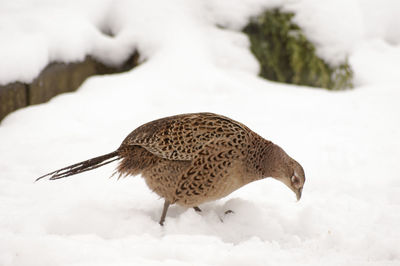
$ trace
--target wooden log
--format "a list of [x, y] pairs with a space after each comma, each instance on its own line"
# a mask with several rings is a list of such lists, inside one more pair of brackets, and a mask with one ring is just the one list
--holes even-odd
[[23, 107], [46, 102], [58, 94], [66, 92], [71, 92], [77, 90], [84, 81], [90, 76], [97, 75], [119, 73], [129, 70], [138, 65], [139, 61], [139, 56], [138, 52], [134, 52], [131, 57], [118, 67], [113, 67], [103, 64], [89, 56], [82, 62], [68, 63], [53, 62], [46, 67], [32, 83], [26, 84], [18, 82], [11, 83], [0, 87], [0, 121], [9, 113]]

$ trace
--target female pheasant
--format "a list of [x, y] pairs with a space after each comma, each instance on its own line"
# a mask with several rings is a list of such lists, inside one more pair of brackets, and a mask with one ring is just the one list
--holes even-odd
[[288, 155], [282, 148], [263, 138], [244, 125], [227, 117], [211, 113], [193, 113], [173, 116], [160, 119], [144, 124], [133, 131], [128, 135], [116, 151], [63, 168], [40, 177], [37, 180], [47, 177], [51, 180], [59, 179], [93, 169], [120, 159], [117, 171], [123, 176], [141, 174], [148, 186], [152, 190], [165, 200], [163, 211], [159, 223], [163, 225], [169, 205], [176, 204], [188, 207], [193, 207], [199, 212], [198, 204], [219, 199], [226, 196], [237, 189], [251, 182], [268, 177], [272, 177], [284, 183], [296, 194], [299, 201], [305, 181], [305, 175], [302, 166]]

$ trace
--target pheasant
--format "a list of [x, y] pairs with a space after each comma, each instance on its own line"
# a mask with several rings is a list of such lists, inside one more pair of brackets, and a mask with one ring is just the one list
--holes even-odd
[[159, 223], [163, 226], [168, 209], [171, 204], [176, 204], [187, 207], [192, 207], [197, 211], [201, 211], [198, 206], [203, 203], [216, 200], [224, 197], [248, 183], [268, 177], [272, 177], [282, 182], [293, 191], [300, 201], [305, 180], [305, 175], [302, 166], [288, 155], [282, 148], [258, 135], [243, 124], [221, 115], [210, 113], [191, 113], [162, 118], [145, 124], [132, 131], [125, 139], [116, 151], [63, 168], [39, 177], [36, 181], [46, 177], [52, 180], [59, 179], [94, 169], [117, 160], [121, 161], [116, 169], [120, 176], [137, 175], [141, 174], [149, 188], [165, 200], [163, 209]]

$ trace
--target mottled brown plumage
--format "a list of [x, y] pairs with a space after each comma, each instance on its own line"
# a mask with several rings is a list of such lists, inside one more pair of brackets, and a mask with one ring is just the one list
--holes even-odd
[[50, 175], [52, 180], [61, 178], [93, 169], [121, 158], [117, 171], [123, 176], [141, 174], [150, 188], [165, 200], [163, 212], [159, 224], [163, 224], [167, 210], [170, 204], [177, 204], [188, 207], [194, 207], [197, 211], [201, 211], [197, 206], [202, 203], [222, 198], [239, 188], [253, 181], [268, 177], [272, 177], [281, 181], [297, 194], [299, 200], [305, 180], [303, 168], [283, 151], [280, 147], [264, 139], [241, 123], [220, 115], [209, 113], [195, 113], [168, 117], [150, 122], [139, 127], [130, 133], [115, 152], [101, 156], [55, 171], [39, 178], [37, 180]]

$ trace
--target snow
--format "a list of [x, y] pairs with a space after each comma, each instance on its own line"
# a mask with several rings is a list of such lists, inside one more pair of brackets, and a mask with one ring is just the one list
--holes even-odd
[[369, 0], [327, 0], [322, 4], [317, 0], [301, 0], [285, 5], [285, 10], [294, 11], [296, 15], [294, 19], [304, 30], [307, 36], [310, 36], [310, 40], [317, 45], [317, 54], [334, 65], [343, 62], [349, 54], [357, 50], [359, 45], [366, 40], [381, 39], [395, 45], [400, 44], [400, 20], [398, 19], [400, 15], [400, 2], [396, 0], [385, 0], [381, 1]]
[[[349, 21], [352, 11], [342, 9], [345, 1], [323, 1], [293, 1], [285, 7], [300, 10], [297, 18], [319, 41], [321, 55], [347, 54], [355, 73], [356, 88], [342, 93], [270, 82], [257, 77], [258, 65], [248, 49], [248, 40], [237, 30], [244, 21], [261, 7], [279, 5], [281, 1], [155, 1], [38, 1], [2, 1], [0, 10], [1, 34], [8, 33], [8, 39], [1, 38], [0, 82], [31, 80], [50, 60], [76, 61], [89, 54], [117, 64], [137, 46], [146, 60], [132, 71], [116, 75], [92, 77], [85, 82], [77, 92], [57, 96], [48, 103], [25, 108], [8, 115], [0, 125], [0, 265], [250, 265], [400, 265], [400, 181], [399, 177], [400, 167], [399, 77], [400, 61], [398, 1], [350, 1], [357, 23]], [[176, 206], [170, 207], [164, 227], [157, 225], [164, 202], [147, 188], [142, 178], [109, 179], [117, 164], [112, 164], [71, 178], [54, 181], [33, 182], [36, 177], [58, 168], [115, 150], [126, 135], [140, 125], [154, 119], [180, 113], [201, 111], [220, 113], [242, 122], [261, 135], [279, 145], [303, 165], [307, 177], [301, 201], [296, 202], [293, 193], [278, 181], [267, 179], [249, 184], [223, 199], [202, 205], [202, 213]], [[325, 34], [323, 28], [338, 26], [333, 37]], [[114, 37], [105, 36], [102, 32], [112, 32]], [[324, 43], [337, 43], [327, 49]], [[216, 28], [215, 24], [224, 25], [227, 29]], [[226, 210], [234, 210], [231, 214], [224, 215]]]
[[1, 44], [0, 55], [1, 60], [0, 67], [0, 84], [3, 85], [14, 81], [31, 82], [47, 64], [54, 61], [69, 62], [82, 61], [86, 55], [90, 55], [109, 65], [118, 65], [128, 58], [134, 45], [133, 41], [127, 42], [122, 39], [110, 37], [102, 32], [103, 22], [101, 18], [105, 19], [111, 1], [95, 1], [86, 0], [82, 1], [1, 1], [0, 6], [0, 40]]

